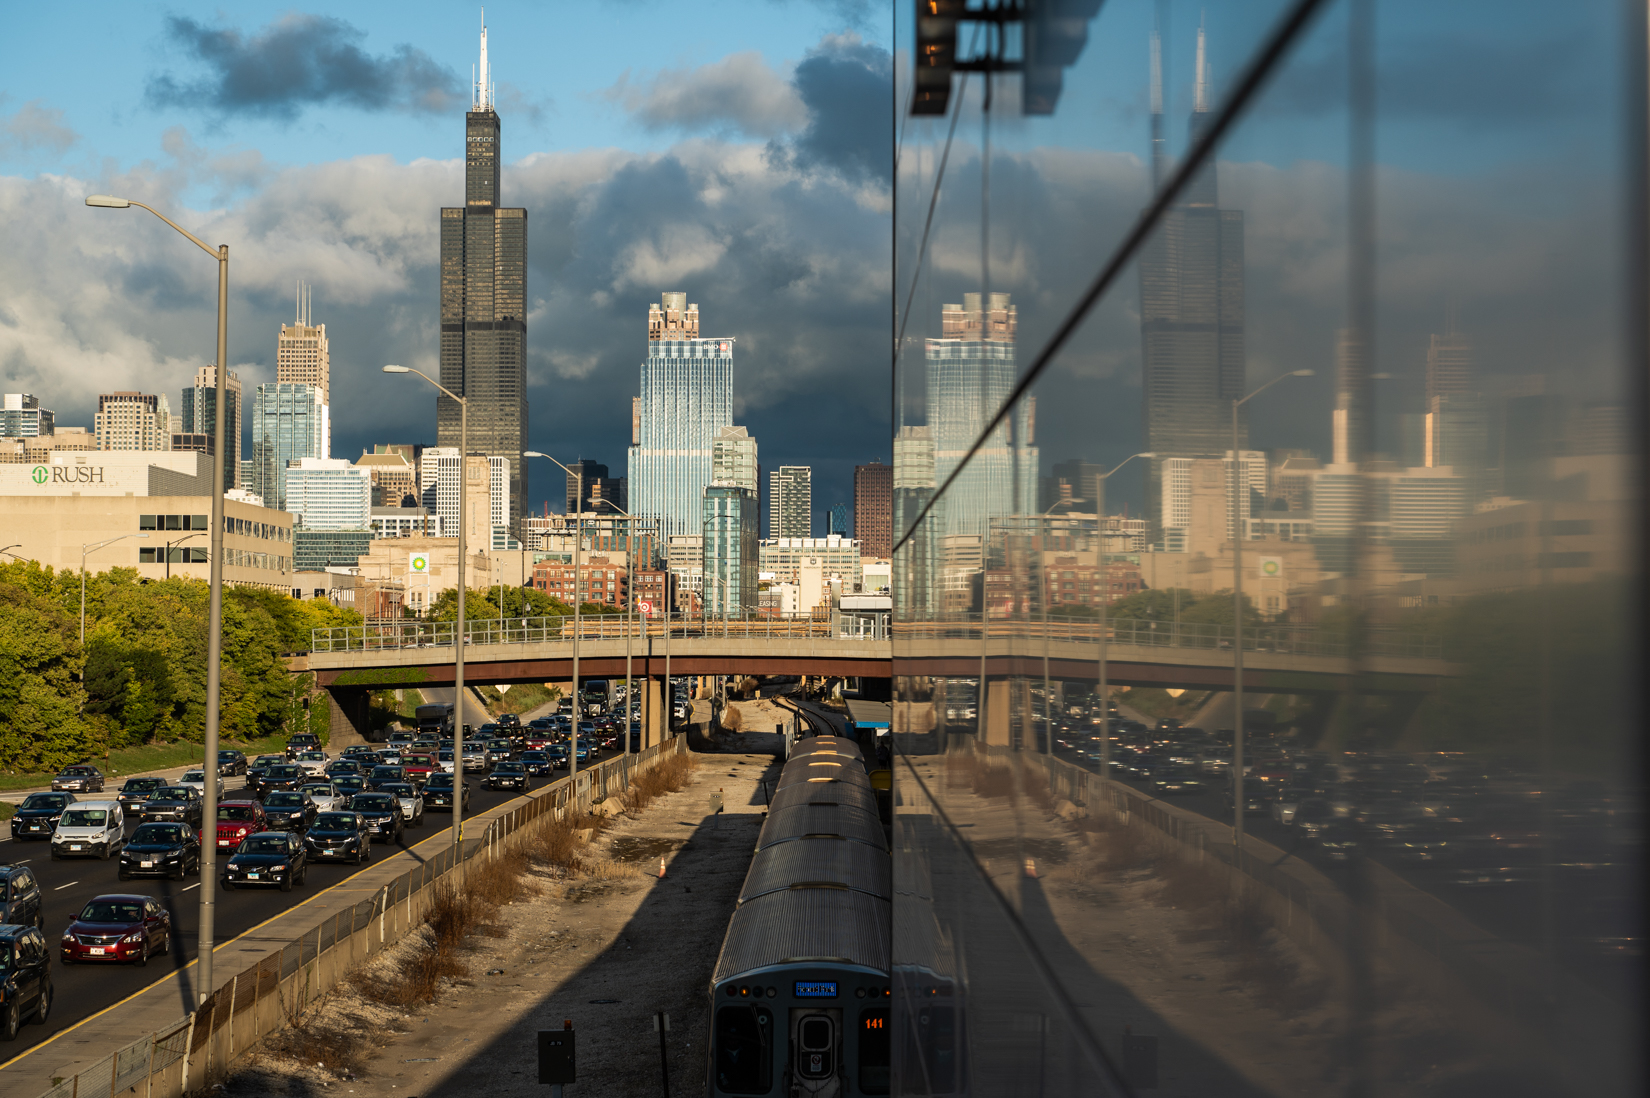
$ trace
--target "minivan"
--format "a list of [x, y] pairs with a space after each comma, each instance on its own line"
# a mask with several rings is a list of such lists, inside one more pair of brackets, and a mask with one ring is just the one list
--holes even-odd
[[55, 860], [67, 855], [88, 855], [106, 859], [118, 852], [124, 844], [124, 812], [117, 800], [78, 801], [65, 810], [51, 841], [51, 857]]

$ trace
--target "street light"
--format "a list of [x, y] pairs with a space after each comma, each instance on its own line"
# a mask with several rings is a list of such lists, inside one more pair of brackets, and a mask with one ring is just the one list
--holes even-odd
[[1097, 556], [1101, 592], [1099, 620], [1099, 681], [1102, 724], [1100, 771], [1103, 780], [1110, 780], [1111, 745], [1110, 726], [1110, 705], [1108, 697], [1108, 619], [1110, 586], [1105, 557], [1105, 490], [1107, 479], [1136, 458], [1155, 459], [1156, 453], [1146, 452], [1131, 455], [1108, 472], [1096, 478], [1096, 504], [1099, 542]]
[[594, 502], [606, 505], [627, 519], [626, 528], [627, 553], [626, 558], [626, 685], [624, 703], [623, 734], [623, 754], [630, 755], [630, 709], [632, 702], [632, 653], [631, 634], [635, 605], [635, 559], [633, 537], [635, 519], [632, 515], [609, 500], [602, 498]]
[[196, 536], [203, 536], [200, 532], [185, 535], [184, 537], [171, 541], [165, 542], [165, 561], [166, 567], [165, 578], [169, 580], [170, 574], [170, 549], [175, 546]]
[[1232, 771], [1234, 786], [1234, 814], [1233, 835], [1240, 871], [1242, 866], [1245, 802], [1244, 773], [1243, 666], [1243, 604], [1241, 551], [1245, 534], [1241, 519], [1241, 492], [1248, 489], [1243, 485], [1239, 449], [1239, 407], [1263, 392], [1289, 377], [1313, 377], [1313, 369], [1300, 369], [1277, 377], [1243, 397], [1232, 400], [1231, 411], [1232, 441], [1232, 511], [1234, 598], [1233, 687], [1234, 707], [1234, 731]]
[[455, 867], [462, 854], [462, 831], [464, 779], [464, 655], [466, 620], [466, 539], [468, 486], [467, 481], [467, 401], [420, 371], [399, 365], [385, 365], [380, 369], [387, 374], [417, 374], [460, 405], [460, 450], [458, 494], [457, 571], [457, 602], [454, 644], [454, 717], [453, 758], [455, 775], [451, 837]]
[[147, 539], [148, 533], [137, 533], [120, 535], [94, 543], [83, 543], [82, 550], [81, 578], [80, 587], [80, 643], [84, 647], [85, 639], [86, 575], [86, 560], [89, 554], [115, 542], [127, 538]]
[[[122, 209], [136, 206], [151, 213], [216, 259], [218, 267], [213, 471], [214, 485], [211, 495], [209, 553], [209, 608], [204, 759], [203, 827], [216, 825], [218, 794], [217, 789], [221, 683], [225, 457], [226, 453], [228, 245], [222, 244], [214, 249], [145, 203], [105, 195], [90, 195], [85, 201], [88, 207]], [[212, 992], [215, 909], [215, 889], [201, 888], [197, 955], [199, 966], [197, 1004], [203, 1003]], [[202, 843], [201, 877], [209, 882], [215, 873], [216, 843]]]
[[[575, 545], [573, 567], [573, 597], [575, 613], [575, 626], [572, 661], [572, 704], [571, 737], [569, 756], [569, 779], [575, 778], [577, 773], [577, 750], [581, 701], [579, 679], [580, 649], [582, 629], [582, 601], [580, 594], [582, 559], [582, 514], [584, 502], [583, 487], [583, 462], [577, 473], [549, 455], [535, 451], [523, 451], [523, 457], [536, 457], [551, 461], [569, 475], [576, 477]], [[576, 782], [571, 787], [575, 805], [578, 797]]]

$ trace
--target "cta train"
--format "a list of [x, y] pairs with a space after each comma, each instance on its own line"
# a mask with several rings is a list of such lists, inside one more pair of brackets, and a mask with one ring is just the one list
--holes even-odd
[[781, 774], [713, 975], [708, 1094], [716, 1098], [752, 1095], [818, 1098], [889, 1094], [892, 1060], [890, 942], [892, 885], [889, 855], [876, 801], [859, 748], [849, 738], [818, 736], [798, 740]]

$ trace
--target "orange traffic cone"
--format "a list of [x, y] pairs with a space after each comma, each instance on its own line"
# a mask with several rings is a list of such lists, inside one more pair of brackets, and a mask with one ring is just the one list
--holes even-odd
[[663, 856], [661, 856], [660, 861], [658, 877], [660, 879], [664, 879], [666, 875], [665, 860]]
[[1033, 879], [1037, 879], [1038, 875], [1037, 873], [1034, 859], [1028, 857], [1025, 859], [1024, 868], [1024, 873], [1027, 878]]

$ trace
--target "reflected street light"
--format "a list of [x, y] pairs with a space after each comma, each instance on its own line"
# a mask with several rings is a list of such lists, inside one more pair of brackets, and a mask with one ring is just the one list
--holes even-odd
[[1130, 456], [1106, 473], [1096, 477], [1096, 501], [1099, 543], [1097, 555], [1101, 591], [1099, 623], [1099, 683], [1102, 724], [1100, 772], [1103, 781], [1110, 780], [1111, 746], [1110, 705], [1108, 695], [1108, 617], [1110, 594], [1109, 574], [1106, 569], [1105, 552], [1105, 486], [1110, 477], [1136, 458], [1153, 459], [1157, 456], [1151, 451]]
[[454, 700], [453, 744], [454, 785], [451, 835], [454, 863], [462, 856], [464, 773], [464, 666], [466, 635], [466, 539], [468, 486], [467, 401], [420, 371], [399, 365], [385, 365], [380, 369], [387, 374], [416, 374], [460, 405], [460, 448], [457, 524], [457, 604], [454, 637]]
[[1259, 394], [1290, 377], [1311, 377], [1315, 372], [1311, 369], [1300, 369], [1277, 377], [1243, 397], [1232, 401], [1231, 410], [1232, 442], [1232, 503], [1231, 518], [1233, 542], [1234, 610], [1233, 667], [1234, 730], [1232, 772], [1234, 799], [1234, 841], [1241, 871], [1246, 797], [1244, 785], [1243, 642], [1242, 545], [1246, 533], [1241, 518], [1241, 494], [1248, 489], [1242, 482], [1242, 468], [1239, 450], [1239, 408]]
[[[226, 435], [227, 311], [229, 249], [225, 243], [213, 248], [145, 203], [107, 195], [91, 195], [84, 201], [88, 207], [118, 209], [136, 206], [151, 213], [212, 256], [218, 263], [213, 471], [214, 485], [211, 493], [209, 555], [209, 607], [204, 759], [203, 827], [214, 827], [217, 815], [218, 753], [221, 691], [223, 554]], [[197, 1005], [213, 992], [213, 953], [216, 891], [210, 886], [201, 889], [197, 954], [198, 962]], [[201, 876], [205, 882], [213, 879], [216, 861], [216, 842], [202, 843]], [[84, 556], [81, 579], [84, 586]]]
[[[577, 776], [577, 753], [581, 704], [579, 673], [582, 626], [582, 603], [580, 587], [582, 582], [582, 515], [584, 503], [583, 484], [583, 462], [576, 473], [553, 457], [537, 451], [523, 451], [523, 458], [536, 457], [551, 461], [569, 475], [576, 478], [576, 508], [574, 521], [575, 545], [573, 565], [573, 597], [575, 616], [572, 661], [572, 711], [569, 759], [569, 781]], [[571, 785], [573, 799], [577, 801], [577, 786], [575, 780]]]

